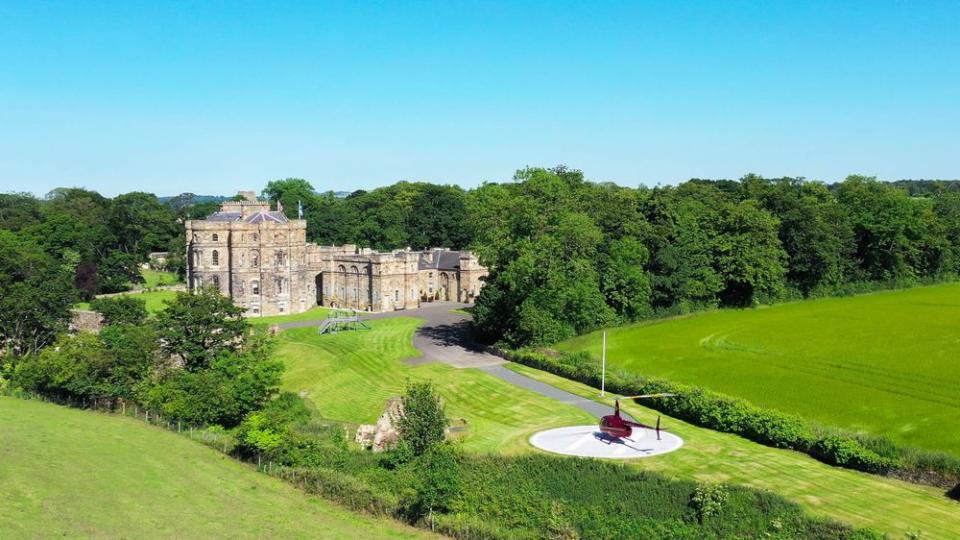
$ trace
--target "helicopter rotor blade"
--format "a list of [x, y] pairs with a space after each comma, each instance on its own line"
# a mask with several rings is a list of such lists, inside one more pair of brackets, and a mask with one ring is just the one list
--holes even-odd
[[631, 396], [625, 396], [621, 399], [638, 399], [651, 398], [672, 397], [678, 395], [674, 393], [653, 393], [651, 394], [647, 394]]

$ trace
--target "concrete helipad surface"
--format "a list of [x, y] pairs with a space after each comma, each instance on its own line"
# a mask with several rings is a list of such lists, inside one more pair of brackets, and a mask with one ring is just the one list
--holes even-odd
[[549, 452], [582, 457], [622, 459], [650, 457], [675, 451], [683, 445], [683, 440], [674, 434], [664, 431], [660, 431], [660, 440], [657, 440], [655, 430], [635, 429], [630, 439], [615, 439], [601, 433], [596, 425], [556, 428], [534, 434], [530, 439], [530, 443], [536, 447]]

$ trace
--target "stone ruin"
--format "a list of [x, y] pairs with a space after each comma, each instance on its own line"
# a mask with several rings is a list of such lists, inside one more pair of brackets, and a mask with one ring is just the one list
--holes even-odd
[[404, 415], [403, 403], [401, 397], [390, 397], [387, 402], [386, 407], [375, 425], [364, 424], [359, 426], [354, 440], [363, 447], [371, 449], [375, 453], [382, 452], [394, 446], [399, 438], [398, 421]]

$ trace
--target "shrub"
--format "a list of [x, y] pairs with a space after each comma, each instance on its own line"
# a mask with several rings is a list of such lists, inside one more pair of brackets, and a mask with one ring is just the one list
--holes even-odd
[[403, 400], [403, 415], [398, 421], [398, 428], [400, 435], [400, 444], [410, 449], [414, 455], [418, 456], [426, 453], [435, 445], [443, 441], [445, 430], [449, 423], [440, 397], [429, 382], [408, 384]]
[[827, 436], [817, 441], [811, 450], [811, 455], [826, 463], [877, 474], [885, 474], [895, 465], [892, 461], [879, 455], [863, 446], [855, 439], [838, 436]]
[[693, 492], [690, 499], [690, 504], [695, 510], [700, 521], [702, 522], [707, 518], [718, 516], [727, 500], [728, 496], [728, 491], [723, 485], [717, 484], [704, 484], [696, 488]]
[[363, 511], [376, 515], [398, 515], [400, 506], [398, 497], [394, 494], [386, 491], [377, 489], [363, 481], [351, 475], [339, 471], [323, 468], [314, 468], [310, 469], [297, 469], [296, 474], [299, 483], [308, 493], [317, 494], [334, 500], [353, 510]]
[[146, 304], [145, 300], [132, 295], [122, 295], [117, 297], [99, 298], [95, 299], [90, 303], [91, 309], [101, 314], [106, 325], [119, 324], [139, 325], [146, 321], [147, 317]]

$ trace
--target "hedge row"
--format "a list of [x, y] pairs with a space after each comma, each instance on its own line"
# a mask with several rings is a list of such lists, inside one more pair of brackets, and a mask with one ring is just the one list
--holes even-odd
[[[653, 400], [645, 405], [693, 424], [723, 432], [732, 433], [771, 447], [790, 449], [806, 453], [825, 463], [876, 474], [893, 476], [910, 481], [948, 488], [960, 482], [960, 460], [950, 455], [900, 447], [884, 438], [862, 438], [837, 430], [819, 430], [798, 416], [758, 407], [745, 400], [728, 396], [693, 386], [679, 384], [660, 379], [647, 378], [622, 370], [607, 370], [606, 390], [623, 395], [632, 395], [666, 392], [678, 394], [670, 399]], [[601, 373], [600, 363], [584, 352], [552, 356], [533, 350], [502, 351], [509, 360], [599, 388]], [[960, 484], [953, 490], [960, 491]]]

